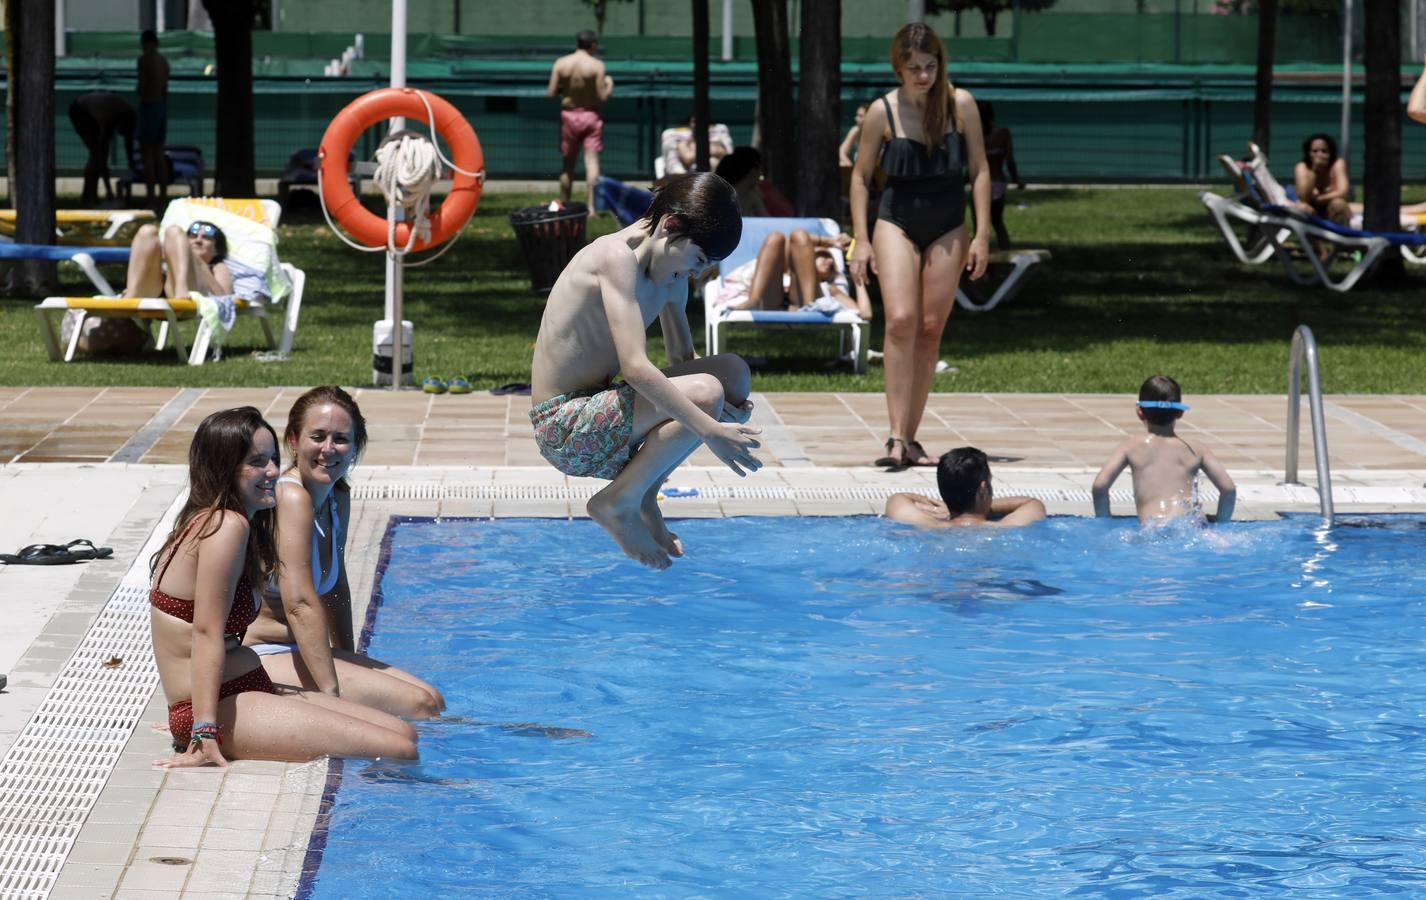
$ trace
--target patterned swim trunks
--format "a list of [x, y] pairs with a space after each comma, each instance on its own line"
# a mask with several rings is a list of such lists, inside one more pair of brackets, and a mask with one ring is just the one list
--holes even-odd
[[624, 469], [631, 455], [630, 441], [636, 392], [632, 386], [622, 382], [607, 388], [573, 392], [551, 398], [531, 408], [530, 415], [536, 442], [542, 456], [561, 472], [575, 476], [586, 476], [612, 480]]

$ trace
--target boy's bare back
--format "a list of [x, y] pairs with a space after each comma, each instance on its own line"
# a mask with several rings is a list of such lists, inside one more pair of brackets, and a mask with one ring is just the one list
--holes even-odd
[[1107, 514], [1109, 487], [1126, 466], [1131, 469], [1136, 510], [1141, 523], [1171, 518], [1200, 515], [1195, 489], [1196, 477], [1201, 470], [1220, 491], [1219, 518], [1224, 519], [1231, 515], [1234, 482], [1210, 451], [1200, 451], [1176, 434], [1151, 433], [1130, 437], [1117, 447], [1096, 478], [1094, 488], [1097, 509], [1103, 502], [1103, 511]]
[[600, 110], [606, 95], [601, 92], [601, 86], [606, 75], [606, 69], [603, 62], [588, 52], [576, 51], [558, 59], [554, 65], [563, 109], [579, 109]]

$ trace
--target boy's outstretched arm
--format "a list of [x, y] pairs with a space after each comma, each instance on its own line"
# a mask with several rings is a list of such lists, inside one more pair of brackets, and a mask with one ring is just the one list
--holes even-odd
[[1111, 517], [1109, 492], [1112, 485], [1128, 464], [1127, 453], [1122, 445], [1115, 449], [1110, 458], [1095, 477], [1092, 488], [1093, 503], [1096, 517]]
[[[756, 437], [760, 429], [737, 422], [721, 422], [706, 413], [677, 388], [665, 373], [648, 358], [643, 314], [636, 298], [636, 266], [632, 251], [621, 248], [606, 252], [599, 277], [602, 300], [623, 377], [637, 392], [700, 439], [719, 459], [740, 475], [759, 469], [762, 464], [750, 452], [760, 445]], [[687, 342], [691, 353], [691, 336]]]
[[1202, 469], [1209, 480], [1219, 492], [1218, 506], [1214, 521], [1220, 523], [1229, 521], [1233, 515], [1236, 499], [1236, 484], [1211, 451], [1204, 450], [1202, 464]]

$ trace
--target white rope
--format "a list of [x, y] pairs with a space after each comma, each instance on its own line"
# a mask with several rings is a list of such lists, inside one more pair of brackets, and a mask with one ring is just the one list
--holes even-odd
[[388, 215], [387, 249], [394, 255], [405, 256], [418, 240], [428, 241], [431, 233], [429, 218], [431, 189], [441, 174], [439, 155], [432, 142], [421, 136], [410, 134], [386, 141], [376, 152], [377, 169], [373, 178], [390, 205], [403, 208], [410, 225], [406, 246], [397, 248], [395, 236], [396, 217]]

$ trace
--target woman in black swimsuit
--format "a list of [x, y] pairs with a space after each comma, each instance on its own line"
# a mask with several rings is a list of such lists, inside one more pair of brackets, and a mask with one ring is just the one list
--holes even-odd
[[[937, 464], [916, 439], [932, 383], [942, 334], [954, 302], [962, 270], [976, 280], [984, 274], [988, 262], [991, 188], [978, 112], [970, 92], [952, 87], [947, 79], [945, 47], [933, 31], [921, 23], [904, 26], [893, 39], [890, 58], [902, 86], [871, 105], [866, 114], [851, 187], [851, 207], [856, 244], [849, 267], [853, 279], [864, 284], [869, 268], [879, 277], [886, 318], [884, 360], [890, 436], [886, 443], [886, 455], [875, 464], [896, 467]], [[879, 160], [886, 178], [874, 236], [869, 238], [867, 224], [867, 190]], [[971, 240], [965, 228], [965, 169], [969, 170], [977, 231]]]

